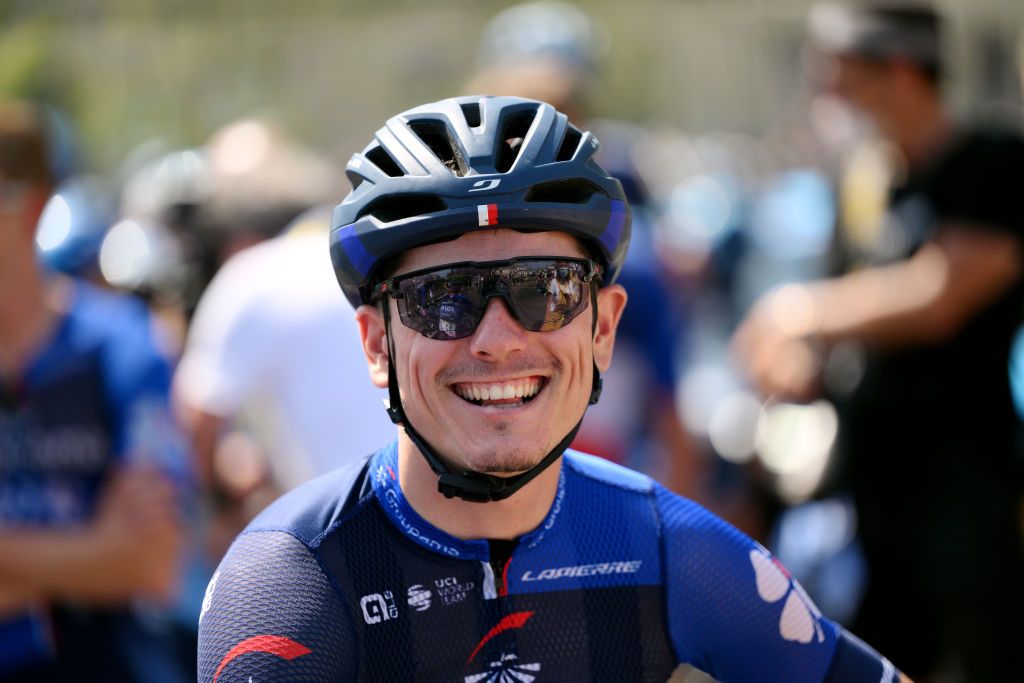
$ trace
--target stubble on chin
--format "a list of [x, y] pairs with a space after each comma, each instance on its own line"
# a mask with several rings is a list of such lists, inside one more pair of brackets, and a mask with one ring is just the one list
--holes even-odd
[[[484, 450], [474, 453], [472, 457], [467, 458], [469, 466], [475, 471], [491, 474], [502, 475], [508, 475], [526, 471], [537, 465], [546, 454], [540, 443], [526, 445], [502, 447], [488, 447]], [[511, 425], [507, 423], [499, 423], [494, 430], [499, 434], [506, 434], [511, 431]]]

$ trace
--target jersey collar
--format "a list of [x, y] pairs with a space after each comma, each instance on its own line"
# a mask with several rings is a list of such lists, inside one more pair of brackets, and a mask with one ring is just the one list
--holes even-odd
[[[369, 468], [373, 490], [385, 514], [397, 529], [416, 544], [447, 557], [481, 561], [489, 561], [489, 546], [486, 540], [465, 540], [455, 537], [432, 525], [419, 515], [408, 502], [399, 485], [398, 468], [397, 441], [377, 452], [371, 460]], [[520, 538], [520, 547], [535, 547], [553, 531], [563, 506], [565, 494], [565, 467], [560, 472], [555, 500], [542, 523], [535, 529]]]

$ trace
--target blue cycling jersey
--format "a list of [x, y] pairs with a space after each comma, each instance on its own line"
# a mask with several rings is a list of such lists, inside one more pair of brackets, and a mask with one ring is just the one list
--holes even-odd
[[[187, 492], [190, 474], [185, 443], [173, 420], [169, 403], [171, 368], [154, 338], [149, 312], [141, 301], [77, 282], [69, 284], [69, 309], [18, 378], [0, 378], [0, 530], [64, 530], [74, 534], [94, 515], [99, 493], [115, 468], [136, 465], [156, 467]], [[152, 665], [164, 637], [124, 607], [99, 609], [53, 601], [23, 613], [0, 615], [0, 679], [6, 680], [30, 666], [64, 666], [82, 679], [128, 678], [119, 665], [131, 666], [143, 651]], [[23, 676], [34, 681], [44, 677], [34, 668]]]
[[211, 582], [200, 621], [199, 676], [202, 681], [322, 680], [327, 681], [664, 681], [684, 662], [725, 681], [896, 681], [893, 665], [822, 615], [776, 560], [763, 548], [698, 505], [669, 492], [649, 478], [591, 456], [569, 451], [564, 456], [555, 500], [544, 522], [517, 542], [509, 555], [503, 543], [458, 539], [427, 523], [407, 502], [397, 482], [397, 448], [394, 443], [357, 466], [321, 477], [286, 495], [261, 514], [235, 542]]

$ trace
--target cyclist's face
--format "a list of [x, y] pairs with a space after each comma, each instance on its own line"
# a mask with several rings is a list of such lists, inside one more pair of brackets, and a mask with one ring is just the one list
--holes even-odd
[[[399, 383], [404, 410], [414, 426], [453, 466], [500, 474], [522, 471], [533, 466], [570, 431], [586, 409], [591, 389], [594, 360], [603, 371], [610, 361], [615, 329], [625, 301], [624, 289], [617, 286], [600, 289], [598, 329], [592, 336], [593, 313], [591, 305], [564, 328], [534, 333], [524, 329], [499, 297], [492, 298], [477, 329], [469, 337], [453, 340], [431, 339], [399, 323], [395, 301], [389, 300]], [[577, 241], [564, 233], [524, 233], [503, 229], [466, 234], [454, 241], [417, 248], [405, 253], [395, 275], [450, 263], [499, 260], [527, 256], [587, 257]], [[386, 385], [386, 376], [374, 376], [377, 383]]]

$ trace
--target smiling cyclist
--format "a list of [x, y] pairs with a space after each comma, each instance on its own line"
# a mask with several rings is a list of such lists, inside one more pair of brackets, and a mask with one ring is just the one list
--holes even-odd
[[[640, 474], [568, 449], [587, 407], [598, 400], [627, 293], [615, 280], [630, 240], [630, 216], [620, 184], [592, 161], [598, 143], [548, 104], [512, 97], [462, 97], [422, 106], [393, 117], [347, 168], [354, 189], [335, 210], [329, 250], [342, 291], [354, 306], [371, 379], [390, 393], [389, 415], [398, 427], [398, 438], [354, 467], [326, 475], [286, 495], [261, 514], [235, 542], [211, 582], [200, 621], [199, 668], [201, 681], [323, 680], [328, 681], [592, 681], [665, 680], [684, 663], [724, 681], [893, 682], [901, 678], [894, 666], [822, 614], [769, 552], [705, 510]], [[538, 287], [563, 273], [575, 288]]]

